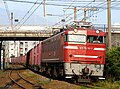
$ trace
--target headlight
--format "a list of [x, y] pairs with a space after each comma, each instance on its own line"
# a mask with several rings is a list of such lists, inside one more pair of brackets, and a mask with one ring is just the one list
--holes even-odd
[[100, 33], [100, 31], [98, 30], [96, 30], [96, 33]]
[[74, 32], [77, 32], [79, 30], [75, 29], [74, 28]]

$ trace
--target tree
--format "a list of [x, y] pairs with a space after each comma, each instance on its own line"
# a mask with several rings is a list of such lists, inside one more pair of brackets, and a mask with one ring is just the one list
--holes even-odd
[[120, 78], [120, 47], [114, 47], [109, 50], [108, 51], [106, 55], [106, 66], [105, 71], [106, 77], [116, 79], [114, 80], [119, 80]]

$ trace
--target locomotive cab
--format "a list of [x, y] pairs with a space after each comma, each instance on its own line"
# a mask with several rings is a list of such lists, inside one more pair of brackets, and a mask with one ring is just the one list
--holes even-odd
[[[75, 75], [82, 79], [78, 79], [80, 82], [81, 80], [83, 81], [90, 78], [91, 77], [98, 77], [98, 78], [103, 76], [103, 73], [105, 61], [105, 49], [106, 51], [105, 36], [106, 36], [105, 32], [100, 31], [92, 29], [93, 30], [89, 29], [78, 28], [77, 31], [71, 30], [67, 31], [65, 35], [64, 52], [64, 57], [65, 65], [64, 63], [65, 71], [66, 78], [73, 78], [74, 76]], [[81, 78], [85, 78], [84, 80]]]

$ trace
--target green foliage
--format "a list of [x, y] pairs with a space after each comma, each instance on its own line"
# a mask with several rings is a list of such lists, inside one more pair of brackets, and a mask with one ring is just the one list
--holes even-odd
[[0, 70], [0, 74], [6, 74], [6, 72], [2, 70]]
[[120, 89], [119, 81], [116, 81], [114, 82], [106, 80], [107, 81], [98, 81], [100, 82], [96, 83], [96, 87], [92, 89]]
[[106, 55], [106, 67], [105, 69], [106, 75], [109, 79], [110, 78], [117, 80], [119, 80], [120, 78], [120, 47], [113, 47], [115, 48], [111, 48], [110, 51], [109, 49]]
[[40, 85], [42, 85], [47, 84], [51, 82], [50, 80], [46, 80], [37, 78], [36, 81], [37, 79], [37, 84]]

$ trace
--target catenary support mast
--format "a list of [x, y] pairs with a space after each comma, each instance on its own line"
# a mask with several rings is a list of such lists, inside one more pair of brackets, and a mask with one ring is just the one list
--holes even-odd
[[111, 46], [111, 0], [107, 0], [107, 3], [108, 7], [107, 5], [108, 9], [108, 47], [110, 50]]

